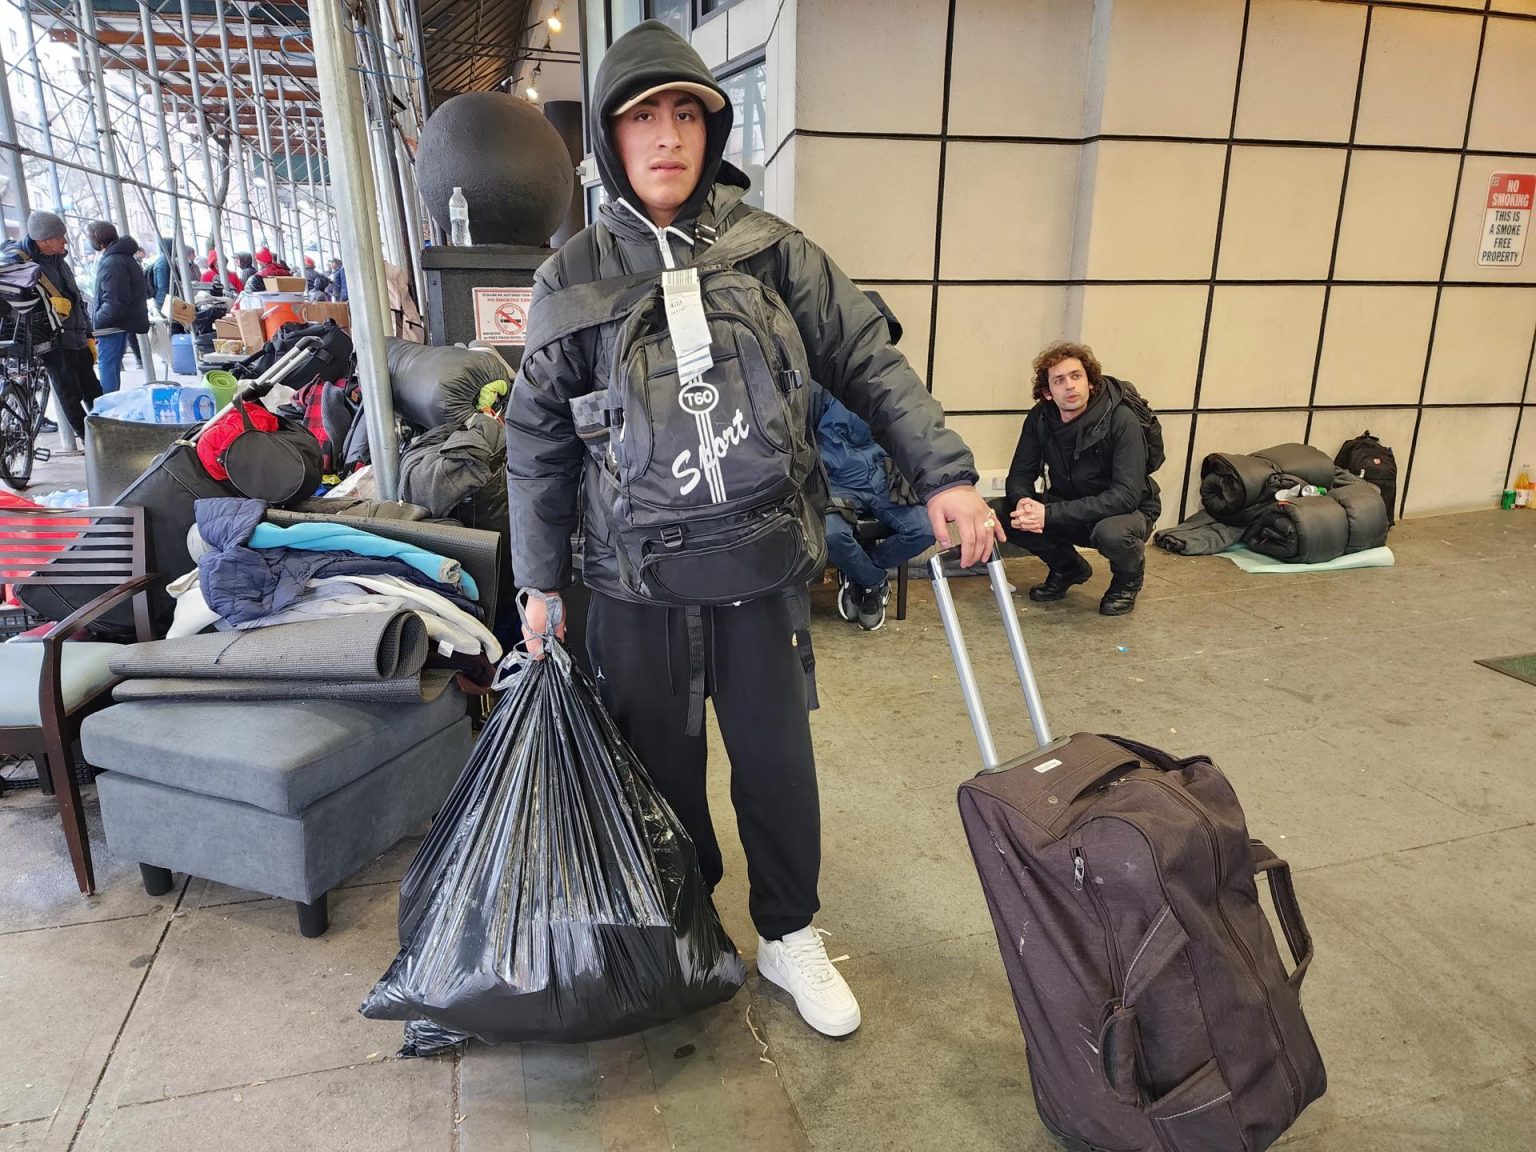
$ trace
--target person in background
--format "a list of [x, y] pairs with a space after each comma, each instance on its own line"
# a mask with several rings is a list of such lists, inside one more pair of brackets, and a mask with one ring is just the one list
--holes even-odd
[[173, 296], [179, 291], [174, 281], [174, 243], [171, 238], [162, 236], [159, 240], [159, 252], [156, 260], [152, 263], [147, 271], [147, 293], [154, 302], [157, 310], [164, 314], [167, 308], [165, 301], [169, 296]]
[[97, 346], [101, 389], [104, 394], [116, 392], [120, 388], [122, 364], [129, 338], [149, 331], [145, 276], [135, 256], [137, 241], [131, 236], [120, 237], [114, 224], [98, 220], [88, 223], [87, 234], [93, 250], [101, 254], [97, 266], [91, 320]]
[[317, 269], [315, 258], [307, 256], [304, 259], [304, 277], [306, 285], [306, 291], [312, 300], [322, 300], [326, 298], [331, 286], [331, 280]]
[[[215, 285], [214, 294], [223, 295], [223, 278], [220, 273], [218, 262], [218, 256], [216, 250], [210, 250], [207, 259], [208, 266], [201, 278], [201, 282], [206, 284]], [[231, 270], [228, 276], [229, 285], [236, 294], [242, 290], [242, 280]]]
[[265, 282], [256, 266], [252, 254], [243, 252], [236, 255], [237, 267], [244, 284], [243, 290], [249, 292], [261, 292], [265, 290]]
[[91, 318], [66, 257], [68, 242], [65, 221], [55, 213], [34, 210], [27, 219], [27, 236], [22, 246], [28, 257], [42, 266], [42, 284], [61, 329], [52, 349], [43, 356], [60, 410], [78, 437], [83, 440], [86, 413], [101, 391], [88, 345], [91, 331]]
[[206, 269], [206, 263], [197, 259], [194, 248], [190, 245], [183, 245], [183, 264], [186, 274], [189, 295], [197, 290], [193, 286], [200, 282], [202, 274]]
[[[1075, 548], [1086, 545], [1097, 549], [1109, 562], [1112, 579], [1100, 602], [1099, 613], [1113, 617], [1131, 612], [1143, 585], [1145, 543], [1161, 511], [1159, 487], [1149, 473], [1144, 431], [1118, 380], [1104, 374], [1090, 347], [1062, 342], [1044, 349], [1033, 362], [1033, 409], [1026, 415], [1006, 482], [1007, 497], [992, 505], [1008, 521], [1007, 539], [1043, 560], [1049, 569], [1046, 580], [1028, 590], [1031, 600], [1045, 602], [1063, 599], [1071, 587], [1092, 578], [1092, 566]], [[1036, 491], [1037, 481], [1044, 479], [1044, 492]]]
[[280, 276], [286, 277], [292, 275], [290, 268], [272, 253], [268, 246], [263, 246], [255, 253], [259, 272], [264, 279]]
[[348, 293], [344, 266], [340, 258], [332, 258], [330, 278], [331, 283], [330, 298], [334, 301], [344, 303], [348, 301]]

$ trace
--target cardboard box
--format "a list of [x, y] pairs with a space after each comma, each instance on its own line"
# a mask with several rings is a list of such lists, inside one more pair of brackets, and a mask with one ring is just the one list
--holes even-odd
[[215, 319], [213, 326], [213, 333], [215, 340], [238, 341], [243, 340], [236, 312]]
[[266, 292], [303, 293], [306, 289], [306, 283], [304, 277], [300, 276], [294, 277], [264, 277]]
[[314, 302], [302, 305], [299, 310], [306, 323], [317, 324], [333, 319], [340, 328], [350, 330], [350, 311], [346, 302]]
[[174, 297], [166, 297], [166, 310], [171, 320], [189, 327], [194, 323], [196, 315], [195, 307], [190, 303]]

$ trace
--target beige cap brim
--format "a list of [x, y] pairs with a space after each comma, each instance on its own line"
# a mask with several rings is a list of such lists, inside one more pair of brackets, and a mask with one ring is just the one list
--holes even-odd
[[719, 92], [703, 84], [685, 81], [673, 81], [656, 85], [637, 94], [611, 113], [614, 117], [624, 114], [646, 100], [660, 93], [671, 90], [684, 91], [697, 97], [710, 114], [719, 112], [725, 105], [725, 100]]

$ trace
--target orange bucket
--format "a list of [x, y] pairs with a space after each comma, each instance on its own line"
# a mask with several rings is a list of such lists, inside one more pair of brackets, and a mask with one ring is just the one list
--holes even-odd
[[265, 304], [262, 309], [262, 330], [265, 338], [270, 341], [286, 323], [305, 323], [300, 310], [303, 303], [302, 296], [293, 301], [282, 301]]

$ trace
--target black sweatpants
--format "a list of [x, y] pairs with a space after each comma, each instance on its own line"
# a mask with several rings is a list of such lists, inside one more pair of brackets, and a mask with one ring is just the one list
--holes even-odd
[[100, 384], [95, 372], [94, 364], [89, 348], [68, 349], [57, 346], [42, 357], [58, 402], [58, 408], [77, 436], [83, 441], [85, 416], [96, 399], [102, 395]]
[[1048, 510], [1044, 533], [1022, 532], [1012, 527], [1008, 518], [1014, 509], [1005, 498], [991, 501], [991, 506], [1005, 528], [1007, 540], [1042, 559], [1052, 572], [1064, 572], [1075, 564], [1077, 546], [1091, 546], [1100, 552], [1108, 561], [1113, 574], [1124, 579], [1140, 579], [1144, 571], [1145, 542], [1152, 529], [1152, 522], [1140, 511], [1109, 517], [1090, 525], [1061, 528], [1051, 524]]
[[[760, 935], [773, 940], [809, 925], [819, 907], [820, 817], [803, 669], [787, 600], [776, 595], [733, 607], [703, 608], [705, 692], [711, 698], [731, 765], [731, 797], [747, 862], [751, 916]], [[706, 738], [686, 735], [690, 674], [690, 650], [684, 609], [630, 603], [593, 590], [588, 616], [587, 647], [605, 706], [695, 843], [703, 879], [712, 890], [723, 875], [723, 861], [711, 819], [706, 788]]]

